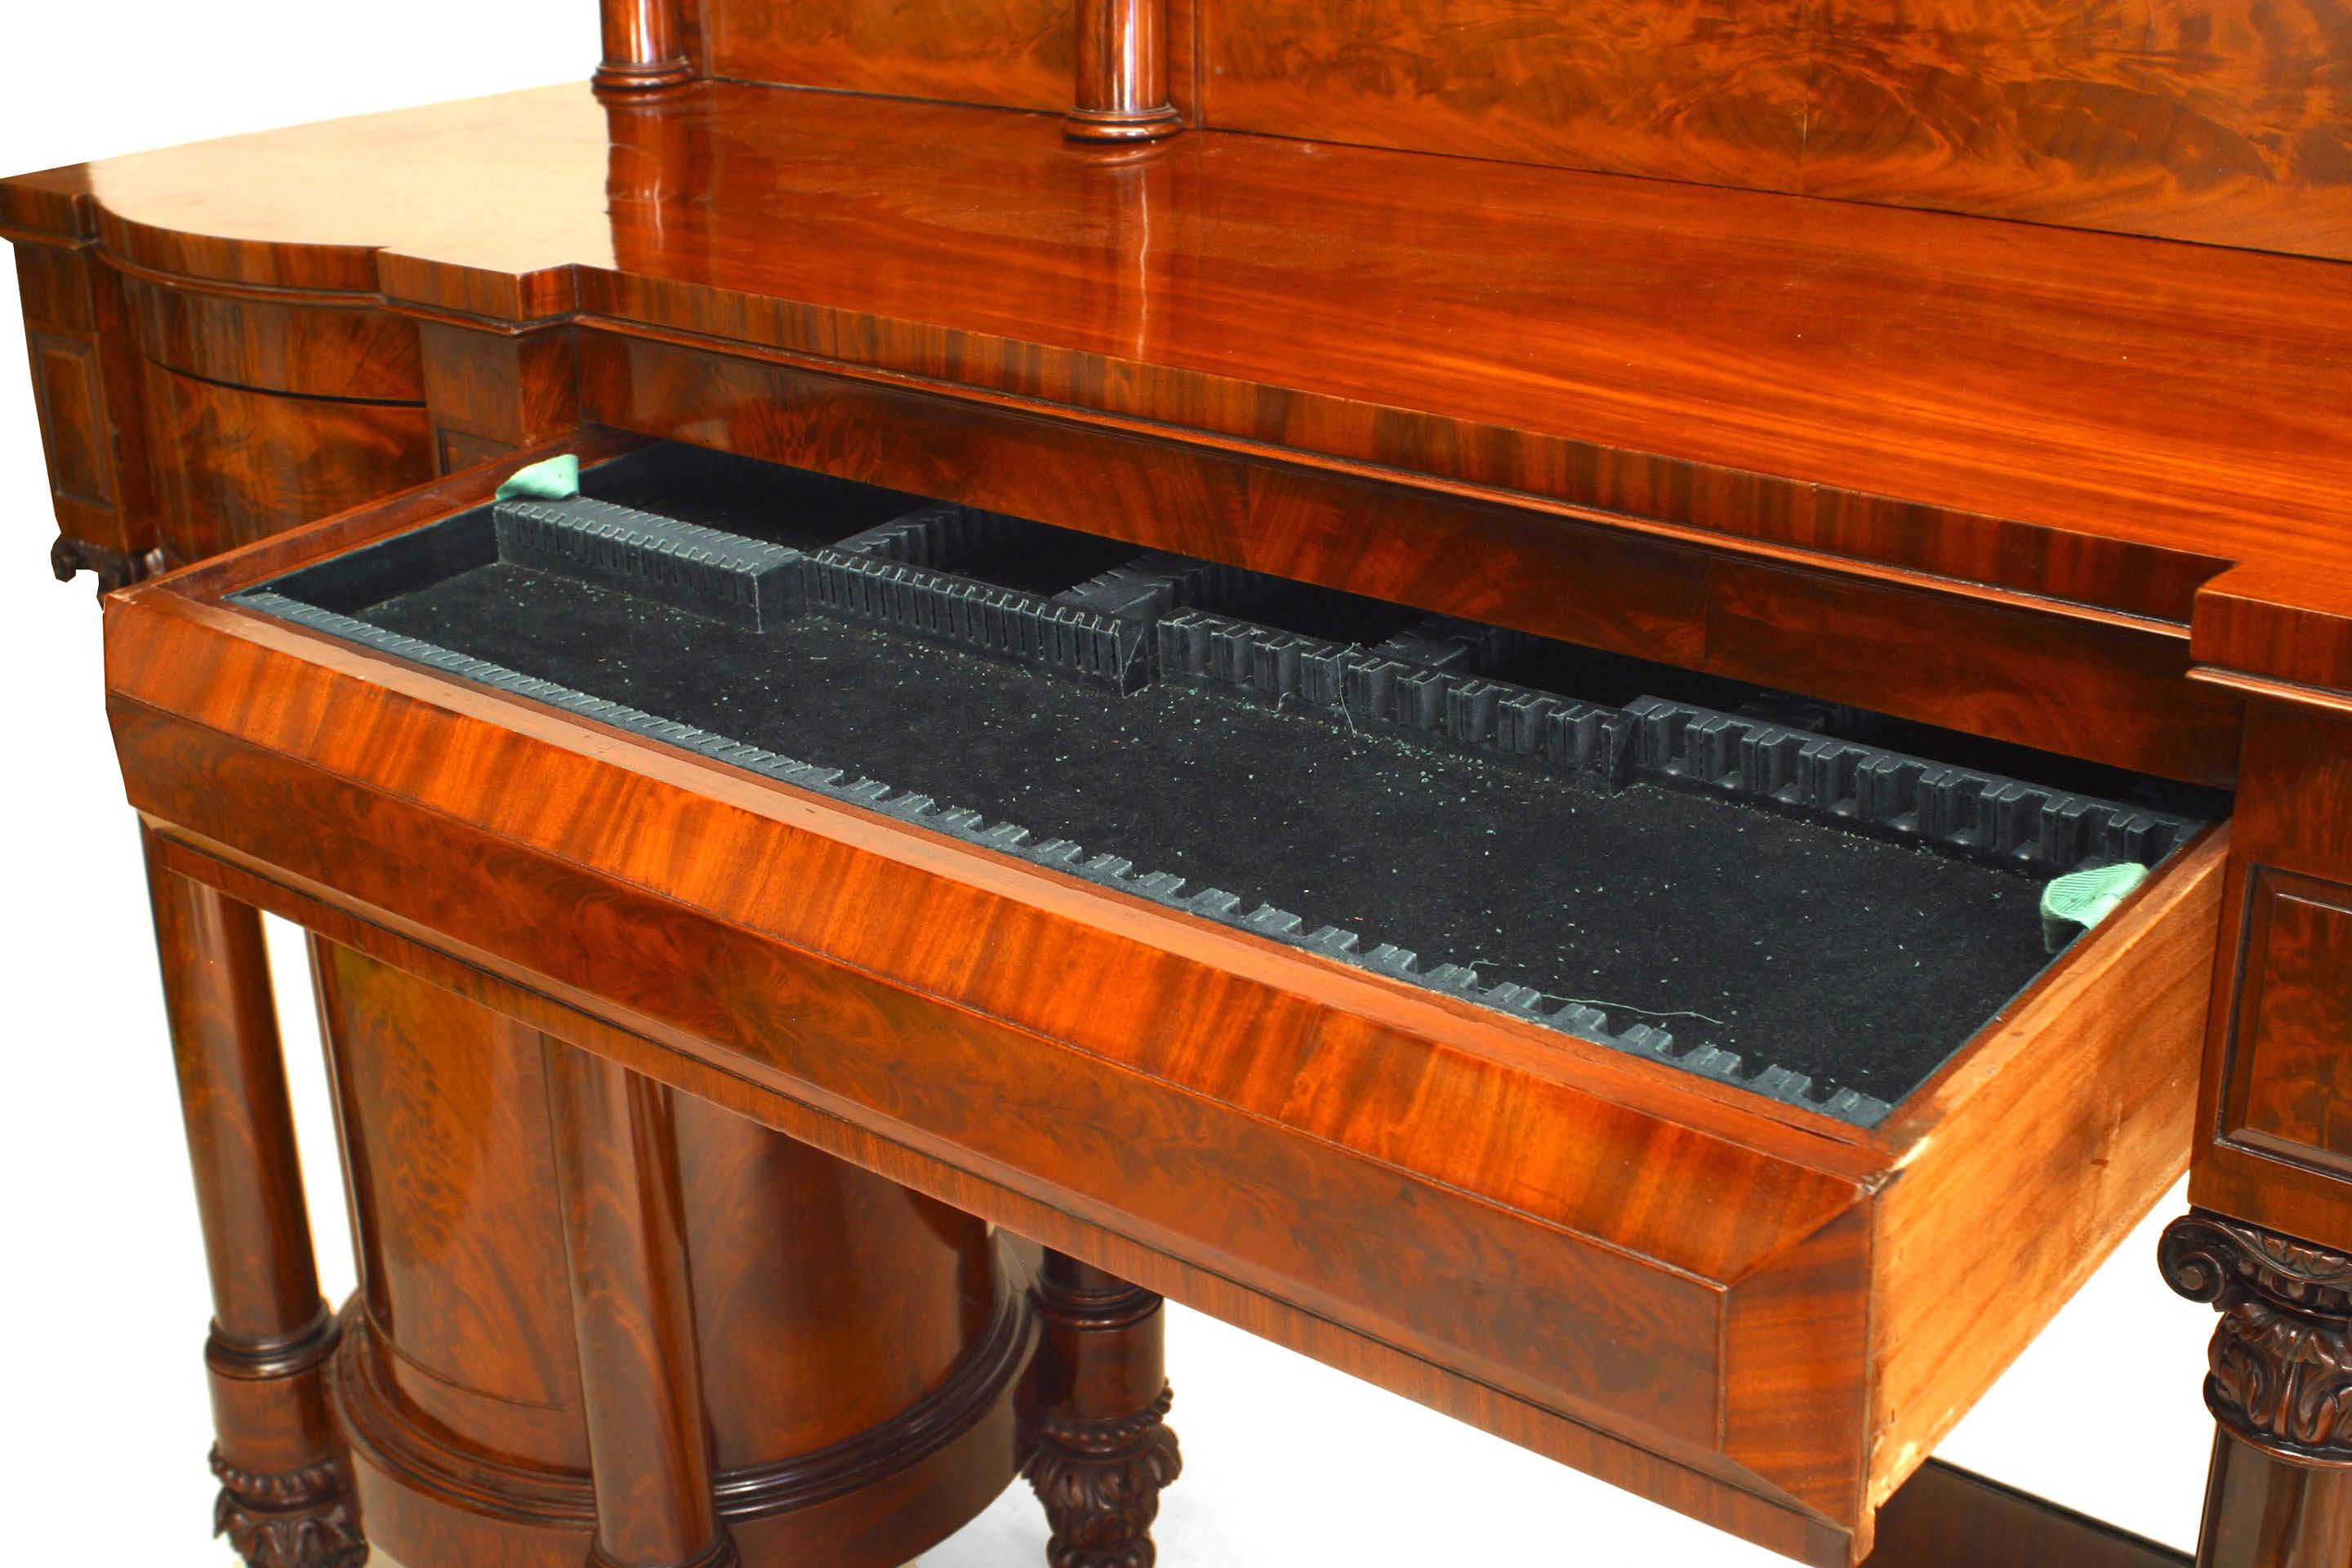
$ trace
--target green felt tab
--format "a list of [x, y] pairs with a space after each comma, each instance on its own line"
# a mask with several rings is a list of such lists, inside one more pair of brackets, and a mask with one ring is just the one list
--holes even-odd
[[565, 453], [520, 468], [499, 487], [494, 499], [565, 500], [580, 494], [580, 465], [577, 456]]
[[2142, 863], [2125, 862], [2063, 874], [2046, 884], [2040, 907], [2046, 949], [2053, 953], [2061, 950], [2079, 931], [2094, 928], [2148, 878], [2149, 868]]

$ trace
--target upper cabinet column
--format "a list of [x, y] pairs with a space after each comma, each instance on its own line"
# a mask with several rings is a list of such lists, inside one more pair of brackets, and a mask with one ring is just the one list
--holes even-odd
[[1064, 127], [1068, 138], [1087, 142], [1131, 142], [1164, 137], [1182, 128], [1181, 118], [1169, 99], [1166, 0], [1077, 0], [1076, 93]]
[[601, 0], [604, 58], [594, 76], [594, 87], [600, 93], [655, 90], [679, 85], [694, 78], [694, 68], [685, 54], [676, 0]]

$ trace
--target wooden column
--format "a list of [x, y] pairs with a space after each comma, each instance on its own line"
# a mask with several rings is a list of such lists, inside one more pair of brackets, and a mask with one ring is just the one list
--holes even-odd
[[562, 1207], [597, 1520], [593, 1562], [603, 1568], [713, 1568], [737, 1562], [735, 1548], [718, 1517], [685, 1238], [685, 1223], [671, 1106], [666, 1088], [596, 1056], [543, 1037], [550, 1118]]
[[2210, 1349], [2204, 1397], [2219, 1426], [2198, 1558], [2200, 1568], [2343, 1568], [2352, 1562], [2352, 1257], [2217, 1215], [2195, 1211], [2168, 1226], [2158, 1257], [2166, 1279], [2180, 1294], [2212, 1305], [2222, 1314]]
[[1157, 1555], [1150, 1535], [1161, 1489], [1181, 1473], [1176, 1434], [1163, 1423], [1173, 1397], [1165, 1377], [1163, 1299], [1065, 1255], [1047, 1250], [1033, 1296], [1043, 1331], [1035, 1374], [1036, 1446], [1026, 1471], [1051, 1523], [1049, 1568], [1150, 1568]]
[[321, 1372], [335, 1344], [336, 1324], [320, 1293], [259, 920], [257, 910], [155, 864], [151, 837], [149, 875], [167, 1012], [215, 1310], [206, 1351], [216, 1435], [212, 1466], [222, 1482], [215, 1525], [254, 1568], [346, 1568], [367, 1554], [352, 1502], [346, 1463], [325, 1413]]
[[1130, 143], [1171, 135], [1181, 128], [1181, 120], [1170, 100], [1167, 47], [1167, 0], [1077, 0], [1077, 65], [1074, 105], [1066, 119], [1065, 134], [1075, 141]]
[[604, 57], [593, 80], [598, 92], [642, 92], [671, 88], [693, 79], [693, 68], [684, 53], [683, 35], [675, 0], [600, 0]]
[[2244, 1442], [2225, 1429], [2217, 1431], [2198, 1557], [2200, 1568], [2338, 1568], [2352, 1561], [2352, 1468], [2303, 1465]]

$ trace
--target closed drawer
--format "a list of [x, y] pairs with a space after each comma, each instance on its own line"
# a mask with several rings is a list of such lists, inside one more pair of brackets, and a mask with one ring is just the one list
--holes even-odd
[[[110, 693], [133, 802], [170, 832], [595, 1009], [616, 1023], [1360, 1339], [1444, 1381], [1411, 1391], [1794, 1553], [1832, 1561], [1866, 1549], [1872, 1512], [2185, 1163], [2221, 867], [2220, 801], [2087, 766], [1117, 542], [689, 449], [592, 441], [584, 498], [490, 503], [465, 479], [152, 586], [110, 607]], [[2046, 931], [2039, 902], [2050, 878], [2121, 861], [2153, 874], [2090, 931]]]

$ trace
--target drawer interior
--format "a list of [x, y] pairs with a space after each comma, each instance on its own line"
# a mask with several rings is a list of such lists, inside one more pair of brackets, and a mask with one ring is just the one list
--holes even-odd
[[234, 596], [251, 608], [688, 748], [992, 848], [1865, 1125], [1883, 1117], [2051, 963], [2038, 902], [2051, 877], [2114, 861], [2159, 862], [2223, 805], [2220, 798], [2056, 757], [1074, 532], [688, 447], [658, 445], [586, 470], [580, 498], [499, 501], [289, 574]]

